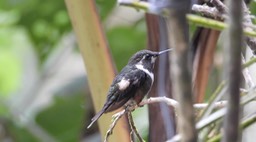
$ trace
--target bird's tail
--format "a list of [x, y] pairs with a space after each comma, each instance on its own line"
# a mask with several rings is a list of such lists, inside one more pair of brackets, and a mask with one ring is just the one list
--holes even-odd
[[102, 110], [95, 115], [91, 120], [91, 122], [88, 126], [87, 129], [88, 129], [100, 118], [105, 111], [104, 110], [103, 108]]

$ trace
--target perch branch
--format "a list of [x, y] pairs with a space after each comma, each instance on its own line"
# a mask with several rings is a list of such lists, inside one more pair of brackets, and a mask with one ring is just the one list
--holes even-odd
[[[139, 134], [135, 126], [131, 115], [131, 111], [137, 108], [135, 107], [131, 109], [125, 109], [117, 113], [112, 116], [113, 120], [107, 132], [106, 133], [105, 137], [104, 142], [108, 142], [108, 138], [113, 132], [114, 127], [115, 127], [118, 120], [126, 113], [128, 113], [128, 118], [130, 126], [133, 132], [135, 132], [136, 135], [141, 142], [143, 142], [144, 141]], [[140, 106], [146, 105], [154, 103], [158, 103], [162, 102], [167, 104], [168, 105], [173, 107], [176, 109], [179, 105], [179, 103], [175, 100], [170, 98], [164, 97], [151, 97], [147, 99], [142, 101], [139, 105]], [[215, 102], [214, 107], [217, 108], [222, 108], [226, 106], [227, 102], [228, 101], [218, 101], [220, 102]], [[207, 107], [209, 105], [206, 103], [203, 103], [199, 104], [195, 104], [193, 105], [195, 109], [203, 109]]]
[[[142, 106], [148, 104], [154, 103], [158, 103], [162, 102], [167, 104], [168, 105], [173, 107], [176, 108], [180, 105], [179, 104], [176, 100], [170, 98], [164, 97], [151, 97], [147, 99], [142, 101], [140, 104]], [[214, 105], [214, 108], [222, 108], [226, 106], [227, 102], [228, 101], [218, 101], [220, 102], [216, 102]], [[196, 109], [203, 109], [207, 107], [209, 105], [206, 103], [197, 103], [199, 104], [195, 104], [192, 106]]]
[[139, 140], [139, 142], [144, 142], [143, 138], [141, 137], [138, 131], [135, 126], [132, 116], [131, 112], [128, 112], [128, 119], [131, 130], [131, 135], [133, 131]]
[[124, 110], [121, 111], [117, 113], [112, 116], [113, 117], [113, 121], [110, 126], [107, 132], [105, 137], [104, 142], [108, 142], [108, 138], [113, 132], [114, 127], [115, 127], [117, 122], [126, 112], [125, 108]]

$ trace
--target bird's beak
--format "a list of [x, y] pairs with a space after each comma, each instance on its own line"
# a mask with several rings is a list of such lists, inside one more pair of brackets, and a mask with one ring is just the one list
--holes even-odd
[[173, 48], [169, 48], [169, 49], [158, 52], [158, 55], [161, 55], [162, 54], [173, 50]]

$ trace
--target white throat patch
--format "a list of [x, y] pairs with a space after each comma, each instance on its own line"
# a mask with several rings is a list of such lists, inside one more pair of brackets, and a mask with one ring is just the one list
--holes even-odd
[[156, 60], [156, 57], [153, 57], [152, 55], [151, 59], [151, 63], [154, 64]]
[[149, 75], [152, 80], [153, 83], [154, 80], [154, 74], [151, 72], [150, 72], [146, 69], [140, 64], [137, 64], [136, 67], [137, 69], [141, 70], [147, 74]]

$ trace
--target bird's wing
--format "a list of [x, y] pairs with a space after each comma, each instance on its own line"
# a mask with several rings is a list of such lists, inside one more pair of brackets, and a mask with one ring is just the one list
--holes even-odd
[[118, 76], [118, 78], [116, 77], [113, 81], [112, 85], [111, 85], [108, 93], [107, 100], [104, 105], [103, 108], [90, 120], [92, 121], [87, 128], [90, 128], [94, 122], [95, 122], [100, 118], [103, 113], [113, 111], [123, 106], [130, 98], [134, 97], [135, 94], [139, 86], [140, 88], [141, 84], [143, 84], [146, 79], [147, 74], [146, 76], [145, 72], [142, 71], [135, 68], [129, 70], [123, 69]]
[[144, 72], [137, 69], [133, 69], [129, 70], [126, 70], [120, 73], [118, 78], [115, 79], [112, 84], [108, 94], [107, 100], [103, 108], [105, 107], [105, 112], [109, 112], [117, 109], [123, 106], [130, 98], [134, 96], [139, 86], [141, 86], [141, 84], [143, 84], [146, 79], [147, 76]]

